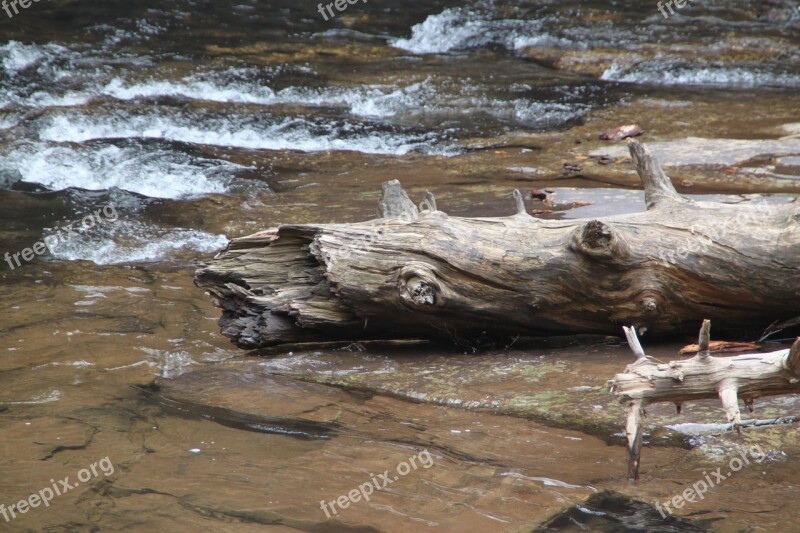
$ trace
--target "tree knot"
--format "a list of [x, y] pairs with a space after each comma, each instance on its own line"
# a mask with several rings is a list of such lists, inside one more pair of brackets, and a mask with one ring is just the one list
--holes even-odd
[[596, 259], [610, 261], [616, 259], [621, 259], [627, 255], [627, 248], [618, 236], [616, 231], [609, 225], [598, 220], [591, 220], [576, 229], [570, 248], [583, 255]]
[[403, 302], [415, 308], [439, 306], [442, 304], [441, 288], [432, 270], [429, 265], [415, 262], [407, 265], [402, 268], [398, 276], [397, 286], [399, 295]]

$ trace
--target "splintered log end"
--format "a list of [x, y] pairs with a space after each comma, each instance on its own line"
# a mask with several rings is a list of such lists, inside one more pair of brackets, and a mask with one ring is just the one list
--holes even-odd
[[382, 183], [382, 195], [379, 202], [378, 215], [381, 218], [400, 218], [414, 220], [418, 218], [419, 213], [416, 206], [410, 199], [398, 180], [390, 180]]
[[656, 208], [660, 204], [672, 201], [687, 201], [680, 197], [672, 184], [670, 179], [664, 172], [659, 162], [647, 147], [630, 137], [627, 142], [635, 167], [644, 187], [646, 204], [648, 210]]
[[785, 366], [786, 370], [796, 378], [800, 378], [800, 337], [798, 337], [792, 346], [786, 359]]
[[525, 207], [522, 195], [519, 189], [515, 189], [512, 194], [515, 201], [516, 211], [516, 215], [528, 215], [527, 211]]
[[628, 480], [635, 480], [639, 478], [639, 470], [641, 454], [644, 412], [642, 400], [633, 400], [628, 403], [626, 411], [626, 426], [627, 448]]

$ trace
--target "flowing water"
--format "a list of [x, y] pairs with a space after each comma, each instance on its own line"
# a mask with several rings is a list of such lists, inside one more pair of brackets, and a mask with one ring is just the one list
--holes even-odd
[[[634, 173], [624, 158], [588, 158], [602, 129], [636, 122], [646, 129], [645, 143], [699, 137], [732, 140], [774, 140], [786, 148], [733, 161], [703, 160], [674, 167], [683, 193], [710, 194], [718, 201], [754, 201], [753, 193], [772, 193], [771, 201], [786, 201], [800, 190], [800, 90], [800, 11], [795, 1], [689, 3], [666, 19], [652, 2], [379, 1], [347, 3], [323, 16], [314, 2], [181, 0], [96, 2], [51, 0], [0, 14], [0, 253], [0, 377], [0, 503], [8, 507], [69, 477], [74, 488], [39, 506], [0, 519], [1, 531], [529, 531], [538, 527], [554, 531], [796, 531], [800, 447], [785, 428], [754, 429], [737, 438], [705, 423], [723, 419], [714, 402], [703, 403], [686, 419], [659, 405], [650, 413], [670, 430], [653, 426], [639, 484], [627, 485], [620, 410], [604, 386], [631, 358], [618, 339], [578, 338], [463, 352], [463, 347], [353, 345], [247, 355], [220, 336], [210, 299], [192, 284], [193, 271], [231, 239], [286, 222], [346, 222], [373, 218], [383, 180], [398, 178], [416, 200], [428, 189], [450, 215], [496, 216], [514, 213], [512, 189], [550, 188], [552, 202], [525, 201], [537, 217], [592, 217], [645, 209]], [[765, 460], [736, 473], [698, 502], [674, 510], [683, 519], [664, 519], [648, 504], [666, 501], [755, 442], [765, 450]], [[785, 397], [758, 405], [762, 417], [794, 415], [797, 401]], [[394, 478], [365, 500], [345, 497], [386, 470]], [[652, 348], [660, 358], [675, 357], [678, 343]], [[334, 512], [319, 503], [340, 500]]]

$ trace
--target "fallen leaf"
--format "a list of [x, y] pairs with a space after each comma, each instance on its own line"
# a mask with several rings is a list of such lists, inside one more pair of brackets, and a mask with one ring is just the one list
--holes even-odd
[[641, 127], [635, 124], [631, 124], [605, 130], [598, 137], [603, 140], [619, 141], [629, 137], [639, 136], [645, 132]]
[[532, 189], [531, 191], [531, 195], [532, 199], [541, 200], [546, 200], [548, 196], [546, 192], [538, 189]]
[[[725, 341], [711, 341], [709, 344], [709, 348], [712, 353], [739, 352], [760, 349], [757, 344], [745, 342]], [[698, 349], [698, 344], [692, 344], [684, 347], [680, 350], [680, 354], [684, 355], [689, 354], [696, 354]]]

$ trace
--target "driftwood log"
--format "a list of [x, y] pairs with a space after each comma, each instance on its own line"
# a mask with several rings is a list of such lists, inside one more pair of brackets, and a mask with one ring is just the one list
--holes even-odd
[[731, 428], [739, 430], [743, 424], [738, 403], [740, 398], [752, 413], [755, 398], [800, 392], [800, 337], [791, 348], [767, 353], [746, 354], [733, 357], [712, 357], [709, 352], [710, 334], [710, 320], [705, 320], [700, 330], [697, 355], [689, 359], [664, 363], [646, 355], [639, 341], [634, 328], [624, 328], [629, 344], [637, 359], [609, 383], [612, 393], [624, 404], [626, 411], [626, 431], [628, 458], [628, 479], [638, 479], [641, 452], [645, 406], [652, 403], [670, 402], [675, 404], [679, 414], [685, 401], [715, 398], [719, 397]]
[[657, 161], [644, 146], [633, 140], [628, 144], [645, 191], [647, 211], [592, 220], [541, 220], [527, 214], [521, 193], [514, 191], [516, 214], [497, 218], [448, 218], [429, 192], [419, 210], [396, 181], [384, 184], [378, 219], [362, 223], [285, 225], [231, 241], [226, 249], [196, 273], [195, 284], [206, 289], [221, 312], [221, 332], [243, 349], [283, 344], [339, 340], [467, 338], [591, 333], [616, 334], [622, 325], [632, 324], [639, 330], [662, 336], [691, 331], [706, 316], [738, 332], [759, 331], [775, 321], [789, 321], [800, 313], [800, 202], [777, 205], [737, 205], [692, 201], [679, 196]]

